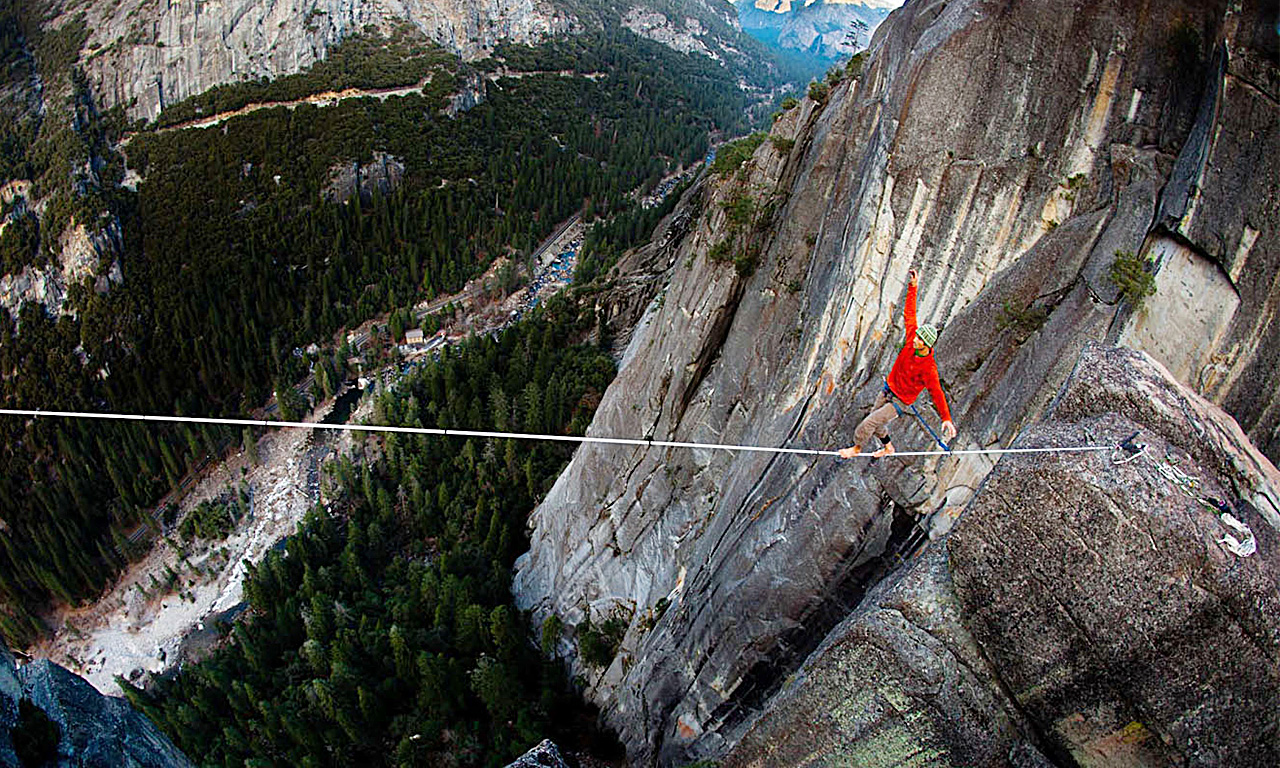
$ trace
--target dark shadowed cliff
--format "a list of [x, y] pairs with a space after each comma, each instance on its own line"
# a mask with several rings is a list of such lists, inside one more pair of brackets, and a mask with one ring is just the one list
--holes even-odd
[[193, 765], [147, 718], [134, 711], [124, 699], [102, 695], [82, 678], [47, 660], [41, 659], [18, 667], [7, 648], [0, 644], [0, 766], [52, 765], [61, 766], [117, 766], [159, 768], [187, 768]]

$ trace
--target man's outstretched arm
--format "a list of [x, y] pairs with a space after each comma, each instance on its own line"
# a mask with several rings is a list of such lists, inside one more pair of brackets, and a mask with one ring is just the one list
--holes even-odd
[[908, 288], [904, 305], [904, 322], [906, 329], [906, 340], [909, 345], [915, 335], [918, 326], [917, 313], [917, 298], [918, 276], [916, 270], [910, 270], [908, 274]]

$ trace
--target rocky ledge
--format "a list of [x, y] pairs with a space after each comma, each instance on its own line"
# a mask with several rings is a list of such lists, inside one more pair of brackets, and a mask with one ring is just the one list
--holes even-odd
[[1142, 451], [1010, 455], [996, 466], [947, 539], [935, 543], [870, 594], [751, 723], [722, 766], [859, 764], [984, 766], [1107, 765], [1280, 765], [1275, 702], [1280, 694], [1280, 472], [1248, 442], [1232, 418], [1183, 386], [1147, 355], [1122, 348], [1087, 347], [1072, 376], [1043, 420], [1020, 436], [1018, 446], [1114, 445], [1137, 431]]

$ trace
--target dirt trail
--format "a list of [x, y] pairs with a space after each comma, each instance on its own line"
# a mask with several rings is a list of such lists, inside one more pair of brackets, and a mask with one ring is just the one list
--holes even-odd
[[[215, 126], [229, 119], [264, 109], [283, 107], [293, 109], [302, 104], [309, 104], [322, 107], [332, 105], [352, 98], [377, 98], [381, 100], [413, 94], [421, 94], [432, 79], [430, 75], [423, 80], [413, 85], [374, 89], [350, 88], [339, 91], [327, 91], [309, 95], [298, 99], [250, 103], [238, 109], [186, 121], [159, 129], [157, 133]], [[501, 78], [518, 79], [541, 75], [555, 75], [563, 77], [582, 77], [596, 82], [607, 75], [599, 72], [579, 73], [569, 70], [557, 70], [514, 71], [504, 69], [486, 76], [488, 80], [495, 83]], [[131, 133], [125, 135], [120, 142], [121, 146], [127, 146], [133, 137]]]
[[[391, 97], [421, 94], [432, 79], [429, 77], [414, 85], [379, 89], [366, 89], [350, 88], [339, 91], [327, 91], [310, 95], [294, 100], [259, 102], [250, 103], [238, 109], [198, 118], [158, 129], [154, 133], [165, 133], [173, 131], [213, 127], [232, 118], [261, 110], [282, 107], [293, 109], [303, 104], [309, 104], [320, 107], [331, 106], [345, 100], [356, 98], [377, 98], [383, 101]], [[129, 133], [120, 139], [120, 147], [128, 146], [135, 134]]]

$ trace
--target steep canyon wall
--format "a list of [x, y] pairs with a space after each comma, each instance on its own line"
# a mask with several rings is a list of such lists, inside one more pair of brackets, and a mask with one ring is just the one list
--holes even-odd
[[59, 23], [66, 23], [74, 13], [83, 11], [90, 36], [80, 57], [98, 101], [105, 107], [123, 103], [132, 118], [153, 119], [166, 106], [225, 83], [294, 74], [325, 58], [327, 50], [345, 38], [371, 27], [385, 35], [406, 24], [441, 46], [469, 58], [488, 53], [501, 40], [535, 44], [545, 36], [568, 31], [577, 23], [570, 15], [543, 0], [427, 0], [358, 0], [354, 2], [299, 2], [295, 0], [219, 0], [215, 2], [125, 1], [70, 8]]
[[766, 61], [747, 61], [755, 52], [742, 51], [731, 5], [692, 0], [679, 9], [683, 13], [659, 12], [641, 2], [597, 5], [551, 0], [369, 0], [305, 2], [298, 0], [221, 0], [189, 2], [174, 0], [114, 0], [107, 2], [53, 4], [47, 30], [82, 21], [89, 35], [76, 63], [85, 71], [99, 107], [123, 105], [131, 119], [153, 120], [165, 107], [223, 84], [293, 75], [326, 58], [330, 49], [347, 38], [372, 31], [385, 36], [410, 31], [469, 61], [486, 57], [502, 42], [535, 45], [553, 37], [599, 27], [612, 14], [635, 33], [681, 52], [694, 52], [722, 62], [729, 58], [741, 70], [749, 64], [766, 71], [774, 65]]
[[[1277, 457], [1277, 249], [1275, 219], [1279, 153], [1275, 9], [1260, 3], [1199, 2], [1110, 4], [959, 0], [908, 3], [880, 28], [862, 76], [836, 86], [824, 104], [807, 99], [783, 116], [740, 174], [705, 180], [650, 247], [632, 256], [633, 276], [614, 307], [622, 323], [647, 306], [589, 433], [690, 441], [833, 448], [846, 445], [902, 342], [900, 316], [908, 269], [921, 270], [920, 319], [942, 325], [938, 360], [964, 447], [1004, 446], [1041, 418], [1090, 343], [1120, 343], [1144, 349], [1198, 392], [1229, 409], [1255, 444]], [[568, 633], [559, 644], [639, 764], [672, 764], [725, 752], [804, 659], [897, 562], [916, 516], [958, 513], [993, 467], [986, 457], [864, 463], [782, 455], [584, 446], [532, 517], [532, 550], [518, 563], [517, 600], [540, 618], [555, 614], [571, 625], [612, 615], [628, 621], [628, 633], [607, 669], [584, 666]], [[1107, 271], [1122, 251], [1156, 258], [1158, 292], [1136, 311], [1120, 299]], [[898, 447], [927, 448], [930, 440], [913, 425], [896, 425]]]

